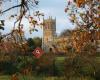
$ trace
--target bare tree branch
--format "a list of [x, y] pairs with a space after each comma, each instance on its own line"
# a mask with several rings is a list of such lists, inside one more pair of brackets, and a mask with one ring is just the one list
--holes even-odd
[[22, 5], [20, 4], [9, 8], [8, 9], [1, 12], [2, 13], [6, 12], [14, 8], [20, 7]]

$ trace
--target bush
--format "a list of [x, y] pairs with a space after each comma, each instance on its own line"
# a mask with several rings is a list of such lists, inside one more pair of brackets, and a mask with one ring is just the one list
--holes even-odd
[[3, 74], [9, 75], [14, 73], [17, 72], [17, 69], [15, 65], [14, 64], [14, 63], [7, 61], [5, 62], [0, 62], [0, 70], [2, 71], [2, 75]]

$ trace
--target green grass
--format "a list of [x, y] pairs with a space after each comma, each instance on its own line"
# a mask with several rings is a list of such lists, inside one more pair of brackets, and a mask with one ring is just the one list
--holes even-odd
[[0, 80], [10, 80], [10, 76], [4, 75], [2, 76], [0, 76]]
[[[19, 75], [19, 80], [66, 80], [66, 79], [64, 79], [64, 77], [52, 77], [51, 75], [50, 77], [45, 77], [45, 76], [35, 76], [33, 75], [33, 76], [26, 76], [23, 78], [23, 76], [22, 75]], [[63, 63], [64, 63], [66, 56], [64, 57], [63, 55], [62, 57], [60, 56], [60, 57], [57, 57], [55, 58], [55, 66], [57, 66], [57, 68], [59, 68], [59, 70], [64, 70], [62, 69], [64, 66]], [[0, 76], [0, 80], [11, 80], [11, 76], [8, 75], [2, 75]], [[80, 77], [72, 77], [72, 79], [71, 80], [95, 80], [89, 77], [86, 77], [84, 79], [80, 79]], [[96, 57], [96, 59], [95, 59], [97, 63], [100, 63], [100, 57]], [[87, 69], [85, 69], [86, 71]], [[91, 69], [89, 68], [89, 69]], [[91, 71], [91, 70], [90, 70]], [[89, 72], [89, 71], [88, 72]], [[25, 78], [25, 79], [24, 79]]]
[[98, 63], [100, 63], [100, 57], [96, 57], [95, 61]]
[[[66, 77], [61, 76], [63, 77], [51, 77], [53, 76], [49, 77], [40, 77], [36, 76], [38, 77], [32, 77], [34, 76], [28, 77], [26, 75], [25, 79], [23, 79], [23, 76], [20, 76], [19, 80], [63, 80], [67, 80]], [[74, 77], [74, 76], [69, 79], [71, 80], [96, 80], [88, 76], [86, 77]], [[11, 77], [6, 75], [2, 75], [1, 77], [0, 75], [0, 80], [11, 80]]]
[[56, 57], [56, 60], [65, 60], [66, 57]]
[[63, 63], [66, 57], [56, 57], [55, 59], [55, 63]]
[[[42, 78], [40, 77], [26, 76], [24, 76], [24, 77], [20, 75], [19, 77], [18, 75], [19, 80], [42, 80]], [[11, 80], [11, 76], [3, 75], [1, 77], [0, 75], [0, 80]]]
[[[58, 79], [58, 77], [51, 77], [53, 76], [49, 77], [38, 77], [40, 76], [35, 77], [31, 76], [32, 77], [28, 76], [25, 76], [23, 79], [23, 76], [19, 76], [19, 80], [59, 80], [63, 80], [63, 77], [61, 77]], [[0, 75], [0, 80], [11, 80], [11, 76], [3, 75], [1, 77]]]

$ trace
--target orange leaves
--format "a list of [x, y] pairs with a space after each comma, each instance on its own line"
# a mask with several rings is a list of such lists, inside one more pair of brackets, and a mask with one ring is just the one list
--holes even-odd
[[85, 3], [85, 0], [76, 0], [76, 3], [78, 7], [82, 7], [80, 6]]
[[75, 51], [80, 52], [83, 48], [84, 50], [84, 48], [88, 42], [89, 44], [90, 40], [92, 42], [95, 40], [100, 40], [100, 31], [94, 31], [90, 33], [88, 32], [90, 31], [84, 31], [82, 32], [77, 31], [73, 32], [73, 36], [72, 34], [73, 40], [72, 38], [73, 42], [72, 40], [73, 44], [73, 47], [77, 50]]
[[19, 80], [18, 77], [18, 75], [17, 74], [13, 74], [11, 77], [11, 80]]
[[95, 23], [97, 26], [95, 27], [100, 28], [100, 18], [95, 18], [93, 19]]
[[84, 28], [83, 24], [84, 25], [86, 26], [85, 29], [85, 30], [96, 29], [100, 29], [100, 17], [99, 19], [100, 15], [100, 3], [98, 3], [98, 0], [75, 0], [71, 3], [73, 4], [68, 5], [67, 3], [67, 6], [65, 10], [65, 13], [66, 11], [69, 16], [70, 20], [70, 21], [79, 27], [80, 27]]
[[100, 40], [100, 31], [96, 31], [95, 36], [96, 34], [96, 39], [99, 40]]
[[77, 50], [75, 51], [79, 52], [83, 49], [86, 44], [90, 39], [90, 37], [89, 32], [84, 31], [80, 32], [81, 31], [76, 31], [74, 32], [73, 33], [73, 37], [72, 35], [73, 39], [72, 43], [73, 41], [73, 47]]
[[[72, 4], [68, 5], [67, 3], [67, 9], [66, 7], [65, 12], [67, 12], [70, 18], [70, 21], [76, 25], [76, 26], [80, 28], [78, 29], [74, 31], [73, 32], [73, 38], [72, 40], [74, 48], [78, 51], [83, 49], [82, 48], [84, 49], [85, 45], [89, 42], [94, 42], [96, 40], [100, 39], [100, 2], [99, 4], [100, 0], [73, 0]], [[83, 30], [81, 32], [79, 29]], [[84, 33], [83, 31], [84, 30]]]

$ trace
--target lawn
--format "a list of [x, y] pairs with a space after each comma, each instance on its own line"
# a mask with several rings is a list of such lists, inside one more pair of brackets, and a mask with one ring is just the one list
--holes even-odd
[[[36, 77], [30, 76], [32, 77], [28, 76], [23, 76], [25, 77], [22, 76], [17, 77], [20, 79], [18, 80], [43, 80], [42, 77]], [[1, 77], [0, 75], [0, 80], [11, 80], [11, 76], [3, 75]]]
[[0, 80], [10, 80], [10, 76], [2, 75], [1, 77], [0, 75]]
[[63, 63], [66, 57], [62, 56], [64, 57], [56, 57], [55, 59], [55, 63]]
[[[19, 77], [18, 75], [19, 80], [67, 80], [62, 76], [58, 77], [54, 77], [50, 76], [49, 77], [45, 76], [33, 76], [35, 75], [29, 76], [24, 76], [23, 78], [23, 76], [19, 74]], [[61, 75], [62, 71], [64, 71], [63, 67], [64, 69], [64, 62], [66, 58], [66, 57], [63, 56], [61, 57], [62, 56], [58, 57], [58, 55], [55, 59], [55, 63], [56, 69], [57, 67]], [[75, 80], [77, 78], [77, 80], [95, 80], [93, 79], [88, 76], [86, 77], [84, 78], [86, 79], [81, 79], [80, 77], [72, 77], [72, 79], [70, 80]], [[0, 80], [11, 80], [11, 76], [7, 75], [1, 75], [0, 78]], [[96, 57], [95, 59], [97, 63], [100, 63], [100, 57]]]
[[[39, 76], [35, 77], [30, 76], [32, 77], [26, 76], [23, 78], [23, 76], [19, 76], [19, 80], [59, 80], [64, 80], [64, 77], [61, 77], [58, 79], [58, 77], [37, 77]], [[11, 76], [3, 75], [1, 77], [0, 75], [0, 80], [11, 80]]]
[[[20, 76], [19, 80], [66, 80], [66, 78], [64, 77], [37, 77], [39, 76], [35, 77], [31, 77], [33, 76], [29, 77], [25, 77], [25, 79], [21, 76]], [[96, 80], [90, 77], [71, 77], [70, 80]], [[9, 76], [3, 75], [5, 76], [0, 76], [0, 80], [11, 80], [11, 77]]]

